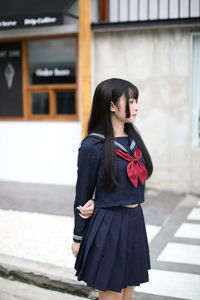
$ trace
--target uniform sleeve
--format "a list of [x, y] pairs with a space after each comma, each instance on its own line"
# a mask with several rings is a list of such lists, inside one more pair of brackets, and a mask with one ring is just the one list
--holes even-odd
[[93, 145], [86, 145], [82, 144], [78, 152], [78, 167], [77, 174], [76, 191], [74, 205], [74, 221], [73, 240], [76, 242], [81, 242], [86, 226], [90, 219], [84, 219], [79, 216], [79, 211], [76, 207], [80, 205], [83, 206], [88, 200], [92, 198], [96, 184], [97, 178], [97, 174], [100, 157], [98, 149]]

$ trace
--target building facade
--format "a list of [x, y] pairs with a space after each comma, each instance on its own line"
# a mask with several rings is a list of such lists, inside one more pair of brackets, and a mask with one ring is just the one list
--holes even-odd
[[[91, 103], [91, 96], [96, 85], [106, 78], [117, 77], [129, 80], [138, 86], [140, 92], [139, 101], [139, 111], [136, 123], [152, 155], [155, 171], [147, 186], [162, 189], [167, 189], [184, 192], [200, 193], [200, 56], [200, 0], [164, 1], [150, 0], [96, 1], [86, 2], [88, 1], [61, 1], [60, 12], [63, 16], [59, 22], [58, 12], [44, 14], [40, 17], [25, 16], [26, 22], [30, 28], [23, 27], [6, 29], [1, 26], [15, 26], [9, 18], [1, 17], [0, 46], [0, 70], [1, 74], [0, 101], [0, 164], [0, 180], [55, 184], [74, 185], [76, 180], [77, 150], [85, 129]], [[86, 4], [84, 18], [88, 15], [90, 19], [90, 26], [81, 22], [81, 2]], [[88, 43], [91, 47], [91, 52], [86, 59], [81, 49]], [[36, 22], [53, 22], [56, 16], [59, 24], [44, 25], [38, 24], [32, 25]], [[88, 81], [92, 88], [87, 89]]]

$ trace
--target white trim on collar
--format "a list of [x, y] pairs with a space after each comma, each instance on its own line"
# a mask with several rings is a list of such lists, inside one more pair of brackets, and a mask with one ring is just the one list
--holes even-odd
[[[125, 147], [118, 142], [114, 140], [114, 144], [120, 148], [125, 152], [128, 152]], [[105, 139], [105, 136], [102, 134], [96, 133], [92, 133], [88, 135], [92, 136], [90, 135], [98, 136], [104, 139]], [[132, 151], [134, 148], [136, 143], [135, 142], [131, 137], [132, 142], [131, 140], [130, 150]]]

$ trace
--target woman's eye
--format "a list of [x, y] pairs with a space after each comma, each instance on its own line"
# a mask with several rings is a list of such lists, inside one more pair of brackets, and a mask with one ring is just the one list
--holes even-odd
[[134, 99], [136, 100], [130, 100], [129, 103], [131, 104], [136, 103], [137, 105], [138, 99]]

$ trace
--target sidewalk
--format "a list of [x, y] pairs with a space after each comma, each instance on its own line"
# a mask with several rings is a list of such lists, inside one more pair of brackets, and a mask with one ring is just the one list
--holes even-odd
[[3, 278], [0, 277], [0, 299], [3, 300], [36, 300], [34, 299], [41, 300], [85, 300], [89, 298], [77, 297], [79, 296], [74, 296], [71, 294], [63, 293], [42, 288], [32, 285], [29, 284]]
[[[38, 286], [53, 289], [95, 299], [96, 293], [82, 282], [77, 282], [73, 268], [75, 260], [71, 252], [71, 248], [73, 224], [73, 209], [74, 187], [0, 182], [0, 234], [1, 238], [0, 249], [0, 274], [4, 276], [12, 275], [16, 279], [31, 282]], [[151, 264], [150, 277], [150, 282], [135, 288], [134, 299], [193, 299], [200, 299], [200, 198], [193, 196], [153, 190], [147, 190], [146, 201], [142, 205], [146, 222], [147, 232], [150, 245]]]

